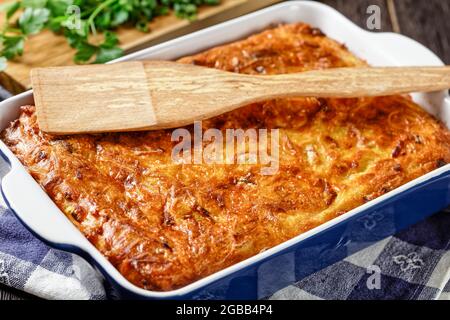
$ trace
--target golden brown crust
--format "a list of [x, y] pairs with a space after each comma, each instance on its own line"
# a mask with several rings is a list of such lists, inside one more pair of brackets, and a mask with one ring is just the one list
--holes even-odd
[[[346, 212], [450, 161], [450, 133], [440, 123], [417, 106], [408, 97], [395, 96], [389, 97], [352, 99], [326, 99], [306, 98], [274, 100], [251, 105], [204, 122], [203, 129], [214, 128], [280, 128], [280, 167], [277, 174], [270, 176], [261, 175], [259, 165], [204, 165], [174, 164], [171, 159], [171, 131], [55, 137], [42, 133], [38, 128], [33, 106], [23, 106], [20, 118], [2, 133], [2, 138], [66, 215], [126, 278], [138, 286], [153, 290], [169, 290], [183, 286], [274, 246]], [[341, 45], [325, 37], [320, 31], [302, 23], [277, 27], [239, 42], [217, 48], [179, 61], [246, 73], [283, 73], [322, 68], [365, 65]]]

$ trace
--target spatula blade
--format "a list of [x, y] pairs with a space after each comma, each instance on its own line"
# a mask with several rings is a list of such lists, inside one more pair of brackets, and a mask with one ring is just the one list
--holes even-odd
[[126, 62], [106, 65], [72, 66], [68, 67], [40, 68], [32, 70], [31, 79], [39, 125], [42, 131], [57, 134], [86, 133], [128, 131], [134, 131], [156, 124], [156, 116], [153, 108], [145, 71], [142, 62]]

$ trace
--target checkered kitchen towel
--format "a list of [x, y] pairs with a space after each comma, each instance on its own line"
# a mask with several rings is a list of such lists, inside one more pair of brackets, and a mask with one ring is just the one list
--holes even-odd
[[0, 282], [43, 298], [48, 299], [106, 299], [102, 277], [81, 258], [75, 255], [50, 248], [34, 237], [17, 219], [10, 210], [6, 210], [2, 207], [0, 211]]
[[270, 299], [341, 299], [345, 300], [374, 299], [430, 300], [437, 299], [450, 300], [450, 208], [423, 221], [392, 237], [387, 238], [290, 286], [275, 293]]
[[[450, 299], [450, 210], [440, 213], [392, 237], [388, 238], [274, 294], [270, 299]], [[0, 282], [46, 299], [106, 299], [106, 294], [103, 285], [103, 278], [82, 259], [76, 255], [52, 249], [45, 245], [24, 228], [11, 211], [4, 208], [4, 203], [0, 202]], [[0, 176], [7, 171], [6, 165], [0, 159]]]

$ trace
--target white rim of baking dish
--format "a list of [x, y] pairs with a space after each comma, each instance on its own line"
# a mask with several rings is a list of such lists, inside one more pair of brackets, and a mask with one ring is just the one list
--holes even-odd
[[[118, 284], [127, 290], [143, 297], [154, 298], [174, 298], [184, 296], [221, 279], [231, 274], [276, 255], [306, 239], [313, 236], [393, 197], [412, 188], [450, 171], [450, 164], [410, 182], [382, 196], [300, 235], [256, 255], [176, 290], [162, 292], [146, 290], [138, 287], [127, 280], [84, 236], [67, 218], [27, 171], [20, 162], [1, 140], [0, 149], [12, 167], [2, 180], [2, 193], [7, 203], [25, 225], [39, 237], [58, 248], [65, 248], [69, 251], [80, 250], [92, 257], [101, 269], [105, 272]], [[419, 64], [442, 65], [442, 61], [431, 51], [415, 41], [404, 36], [392, 33], [372, 33], [361, 29], [337, 11], [330, 7], [320, 3], [305, 1], [290, 1], [273, 6], [164, 43], [135, 53], [114, 61], [111, 63], [130, 60], [138, 60], [153, 53], [159, 54], [162, 58], [167, 50], [200, 37], [212, 40], [206, 46], [216, 46], [218, 42], [222, 43], [232, 41], [233, 34], [218, 41], [217, 31], [223, 34], [229, 26], [244, 26], [247, 21], [257, 19], [262, 30], [269, 22], [261, 20], [275, 13], [281, 15], [303, 10], [316, 11], [315, 15], [324, 15], [335, 24], [345, 25], [344, 31], [352, 30], [352, 36], [372, 44], [368, 49], [394, 53], [400, 45], [404, 51], [411, 55], [416, 55]], [[0, 109], [32, 103], [32, 90], [10, 98], [0, 103]], [[425, 104], [431, 99], [438, 99], [445, 102], [447, 108], [442, 108], [442, 112], [450, 108], [449, 98], [447, 93], [442, 92], [430, 95], [414, 95], [419, 100], [423, 100]], [[0, 118], [0, 125], [4, 128], [14, 117], [10, 116]], [[386, 58], [387, 64], [403, 65], [401, 62]], [[332, 33], [326, 32], [332, 38], [341, 39]], [[414, 65], [405, 58], [405, 64]], [[53, 224], [58, 228], [47, 228]], [[192, 52], [203, 50], [195, 48]], [[368, 61], [375, 65], [377, 61]], [[446, 115], [439, 114], [447, 119]], [[44, 208], [39, 210], [35, 208]]]

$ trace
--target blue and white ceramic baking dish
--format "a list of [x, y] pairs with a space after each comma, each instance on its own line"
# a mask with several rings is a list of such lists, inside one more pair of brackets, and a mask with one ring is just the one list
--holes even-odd
[[[363, 248], [429, 216], [450, 204], [450, 164], [434, 171], [318, 227], [277, 246], [182, 288], [168, 292], [155, 292], [143, 290], [128, 282], [70, 222], [34, 180], [4, 143], [0, 142], [1, 155], [10, 165], [11, 169], [1, 182], [3, 197], [18, 217], [34, 234], [54, 247], [81, 255], [100, 270], [121, 297], [151, 299], [253, 299], [265, 297], [286, 286]], [[147, 59], [174, 59], [218, 45], [236, 40], [257, 32], [274, 23], [306, 22], [321, 29], [329, 36], [347, 45], [350, 50], [373, 65], [387, 66], [426, 65], [442, 65], [441, 61], [430, 51], [415, 41], [400, 35], [388, 33], [372, 33], [362, 30], [332, 8], [318, 3], [306, 1], [289, 1], [135, 53], [116, 61]], [[428, 111], [441, 119], [446, 125], [450, 124], [450, 100], [445, 92], [430, 94], [415, 94], [413, 98]], [[8, 99], [0, 104], [0, 131], [18, 116], [20, 105], [32, 103], [32, 91]]]

